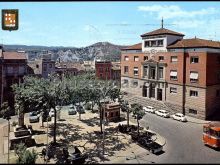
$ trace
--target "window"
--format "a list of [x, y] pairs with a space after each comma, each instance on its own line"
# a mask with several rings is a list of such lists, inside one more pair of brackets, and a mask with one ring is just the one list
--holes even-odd
[[125, 78], [123, 84], [128, 84], [128, 80], [126, 79]]
[[99, 69], [99, 72], [103, 72], [103, 68], [101, 66]]
[[44, 71], [47, 71], [47, 64], [44, 64]]
[[148, 75], [148, 66], [144, 66], [144, 70], [143, 68], [144, 74], [143, 72], [144, 77], [147, 77]]
[[163, 79], [163, 67], [159, 67], [159, 79]]
[[198, 97], [198, 91], [196, 91], [190, 90], [190, 96]]
[[177, 93], [177, 88], [171, 87], [170, 88], [170, 93]]
[[159, 56], [159, 61], [163, 61], [164, 60], [164, 56]]
[[220, 64], [220, 57], [218, 55], [217, 59], [217, 63]]
[[113, 117], [113, 112], [111, 112], [110, 115], [110, 117]]
[[9, 67], [8, 65], [7, 70], [8, 73], [13, 73], [13, 67]]
[[144, 61], [148, 60], [148, 56], [144, 56]]
[[150, 68], [150, 79], [156, 79], [156, 68], [152, 66]]
[[134, 75], [137, 76], [138, 76], [138, 67], [134, 67]]
[[217, 90], [216, 91], [216, 97], [220, 97], [220, 89], [219, 89]]
[[25, 67], [23, 66], [19, 66], [19, 74], [24, 74], [25, 72]]
[[138, 56], [134, 56], [134, 61], [139, 61], [139, 57]]
[[37, 63], [36, 68], [39, 68], [39, 65]]
[[124, 59], [124, 61], [129, 61], [129, 57], [127, 56], [125, 56]]
[[177, 71], [175, 70], [171, 70], [170, 73], [170, 80], [177, 80]]
[[151, 41], [151, 46], [154, 47], [156, 46], [156, 41]]
[[163, 40], [158, 40], [158, 46], [163, 46]]
[[52, 68], [52, 64], [50, 64], [50, 68]]
[[100, 78], [103, 78], [103, 74], [100, 74]]
[[178, 60], [177, 56], [171, 56], [171, 62], [177, 62]]
[[133, 81], [133, 86], [136, 87], [138, 86], [138, 81]]
[[145, 47], [150, 47], [150, 42], [149, 41], [145, 41], [144, 44]]
[[128, 66], [124, 66], [124, 73], [127, 74], [129, 70], [128, 71]]
[[199, 61], [199, 57], [191, 57], [191, 58], [190, 62], [193, 63], [198, 63]]
[[217, 79], [220, 80], [220, 71], [218, 71], [217, 74]]
[[190, 74], [190, 82], [193, 83], [198, 82], [198, 72], [191, 71]]
[[197, 110], [191, 109], [189, 109], [189, 113], [193, 114], [197, 114]]

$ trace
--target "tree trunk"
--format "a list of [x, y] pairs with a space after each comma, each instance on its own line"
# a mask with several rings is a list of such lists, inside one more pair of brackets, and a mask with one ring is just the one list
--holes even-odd
[[129, 110], [127, 110], [127, 125], [129, 128]]
[[100, 123], [101, 133], [103, 133], [102, 128], [102, 118], [103, 116], [101, 106], [99, 106], [100, 118]]
[[19, 112], [18, 117], [18, 125], [22, 127], [24, 126], [24, 114]]
[[94, 109], [94, 104], [92, 100], [92, 112], [94, 112], [93, 107]]
[[80, 107], [79, 112], [79, 120], [81, 120], [81, 105], [79, 101], [79, 109]]
[[57, 120], [56, 116], [57, 112], [56, 113], [56, 108], [54, 108], [54, 130], [53, 141], [55, 145], [56, 143], [56, 133], [57, 121], [55, 120]]
[[140, 133], [139, 130], [139, 121], [137, 116], [137, 118], [138, 130], [138, 140], [139, 138]]
[[41, 112], [41, 117], [42, 123], [42, 127], [44, 127], [43, 116], [43, 112]]

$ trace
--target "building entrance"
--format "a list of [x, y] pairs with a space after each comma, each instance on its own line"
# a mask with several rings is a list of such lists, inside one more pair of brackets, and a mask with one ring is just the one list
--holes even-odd
[[143, 86], [143, 90], [142, 93], [143, 91], [142, 95], [143, 97], [147, 97], [147, 87], [145, 86]]
[[162, 89], [159, 89], [158, 87], [157, 92], [157, 100], [162, 100]]

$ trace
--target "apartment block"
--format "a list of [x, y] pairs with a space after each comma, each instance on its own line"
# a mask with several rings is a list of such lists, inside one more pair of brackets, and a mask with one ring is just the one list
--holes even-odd
[[220, 42], [209, 40], [196, 38], [184, 39], [184, 34], [179, 33], [162, 27], [162, 28], [141, 35], [142, 40], [140, 43], [121, 49], [121, 85], [122, 91], [128, 91], [136, 95], [149, 98], [159, 102], [162, 102], [172, 109], [190, 116], [203, 119], [209, 119], [216, 115], [220, 115]]

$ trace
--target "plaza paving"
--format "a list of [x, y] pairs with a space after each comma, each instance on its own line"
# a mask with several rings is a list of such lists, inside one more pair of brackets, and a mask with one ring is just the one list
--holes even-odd
[[[89, 157], [87, 161], [95, 163], [136, 163], [137, 161], [135, 154], [143, 155], [143, 157], [150, 154], [149, 152], [131, 141], [130, 135], [123, 134], [117, 131], [116, 127], [118, 123], [111, 122], [105, 126], [105, 141], [104, 139], [105, 157], [102, 156], [103, 146], [103, 135], [99, 134], [100, 130], [99, 123], [99, 113], [93, 113], [89, 110], [86, 111], [86, 113], [81, 115], [81, 120], [79, 120], [79, 115], [68, 115], [68, 107], [63, 107], [61, 111], [61, 119], [57, 125], [57, 142], [63, 144], [63, 146], [69, 146], [74, 145], [78, 146], [83, 153], [87, 153]], [[34, 137], [36, 141], [36, 146], [28, 148], [30, 149], [34, 148], [40, 155], [42, 149], [47, 145], [47, 122], [44, 122], [44, 127], [41, 127], [41, 121], [38, 123], [31, 123], [34, 130], [36, 130]], [[0, 163], [7, 163], [7, 137], [0, 136], [1, 146], [1, 156]], [[53, 118], [52, 121], [48, 122], [48, 127], [49, 133], [48, 140], [49, 142], [53, 141], [53, 131], [52, 127], [53, 123]], [[44, 163], [43, 157], [39, 155], [36, 163]], [[157, 142], [164, 143], [164, 138], [158, 135]], [[11, 150], [10, 157], [12, 163], [15, 158], [15, 154]], [[25, 124], [29, 126], [28, 113], [25, 116]], [[48, 163], [55, 163], [56, 157], [55, 159], [51, 159]], [[144, 162], [149, 163], [148, 160], [144, 160]], [[129, 124], [137, 124], [132, 122]], [[2, 131], [7, 133], [7, 130]], [[8, 125], [6, 124], [4, 128]]]

